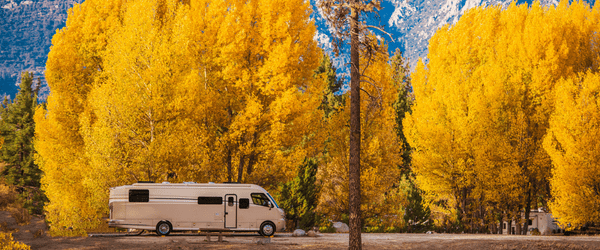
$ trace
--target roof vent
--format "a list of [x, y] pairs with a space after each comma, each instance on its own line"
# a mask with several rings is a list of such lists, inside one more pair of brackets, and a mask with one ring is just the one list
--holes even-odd
[[216, 184], [214, 182], [210, 182], [207, 184]]
[[163, 182], [161, 183], [163, 184], [170, 184], [170, 182], [165, 182], [167, 181]]

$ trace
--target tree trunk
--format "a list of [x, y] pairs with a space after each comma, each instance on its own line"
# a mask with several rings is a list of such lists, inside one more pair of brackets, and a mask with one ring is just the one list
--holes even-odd
[[531, 206], [531, 190], [528, 191], [527, 201], [526, 199], [525, 215], [524, 217], [525, 221], [522, 234], [526, 235], [528, 231], [529, 221]]
[[[352, 6], [351, 19], [351, 70], [350, 97], [351, 101], [350, 112], [349, 169], [349, 226], [350, 230], [349, 239], [349, 249], [356, 250], [362, 249], [361, 234], [361, 218], [360, 203], [361, 199], [360, 182], [360, 152], [361, 136], [360, 113], [360, 84], [359, 61], [359, 29], [358, 24], [359, 10]], [[359, 4], [357, 0], [351, 2], [356, 6]]]
[[232, 163], [231, 150], [228, 150], [227, 155], [227, 164], [228, 178], [228, 182], [231, 182], [232, 180], [232, 174], [233, 176], [232, 169]]
[[503, 216], [501, 215], [499, 222], [500, 220], [500, 222], [498, 230], [498, 234], [502, 235], [503, 233], [503, 229], [504, 225], [503, 220]]
[[252, 172], [253, 168], [254, 165], [257, 159], [255, 158], [257, 158], [253, 152], [252, 154], [250, 154], [247, 167], [247, 176], [250, 176]]
[[238, 176], [237, 181], [238, 183], [242, 183], [243, 172], [245, 156], [241, 156], [239, 161], [238, 172]]

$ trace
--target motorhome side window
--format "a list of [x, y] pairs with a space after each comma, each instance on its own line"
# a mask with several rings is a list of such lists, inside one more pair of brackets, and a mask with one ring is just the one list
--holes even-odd
[[149, 190], [147, 189], [130, 189], [129, 192], [129, 202], [149, 202]]
[[223, 201], [222, 202], [222, 197], [198, 197], [198, 204], [203, 205], [221, 205]]
[[248, 209], [249, 207], [249, 199], [247, 198], [240, 198], [239, 201], [239, 208], [242, 209]]
[[269, 200], [265, 194], [261, 193], [252, 193], [251, 196], [253, 203], [257, 205], [265, 206], [269, 206], [268, 203]]

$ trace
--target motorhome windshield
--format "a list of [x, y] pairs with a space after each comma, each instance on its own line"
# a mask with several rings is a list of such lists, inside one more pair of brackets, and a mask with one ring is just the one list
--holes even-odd
[[273, 202], [276, 208], [280, 208], [279, 207], [274, 198], [267, 192], [266, 194], [268, 195], [268, 196]]

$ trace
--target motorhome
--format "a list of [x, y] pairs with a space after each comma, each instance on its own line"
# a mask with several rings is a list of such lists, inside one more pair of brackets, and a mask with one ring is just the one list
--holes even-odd
[[110, 212], [109, 227], [155, 231], [159, 235], [167, 235], [174, 231], [220, 231], [257, 232], [264, 236], [271, 236], [277, 231], [285, 231], [285, 214], [268, 192], [260, 186], [251, 184], [223, 183], [224, 184], [208, 183], [201, 184], [192, 182], [176, 183], [162, 182], [164, 183], [140, 183], [110, 188], [109, 207]]

